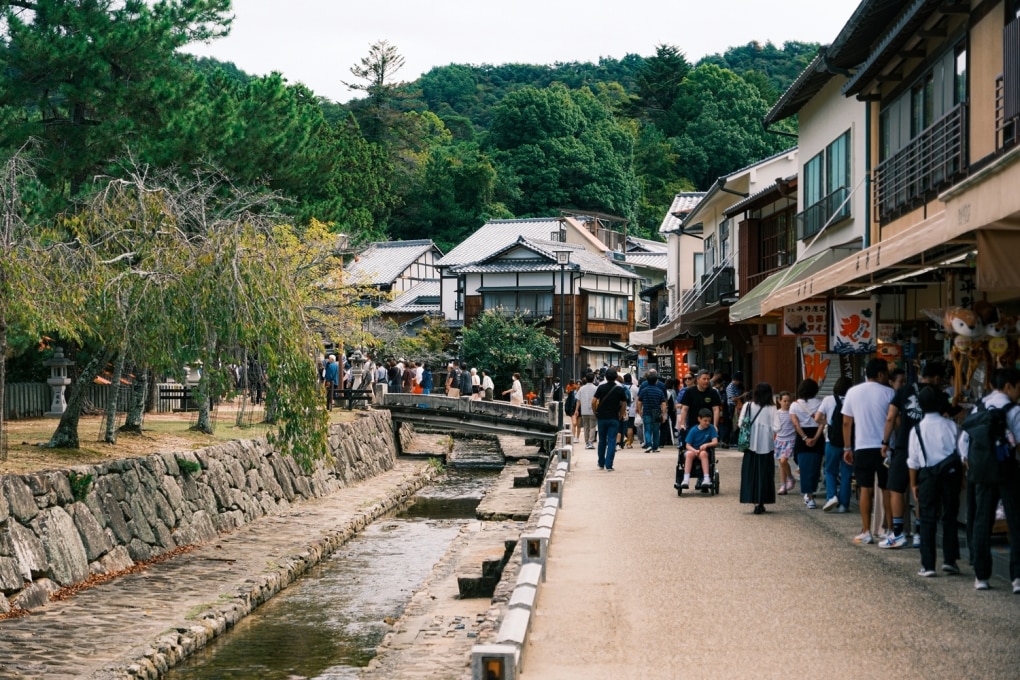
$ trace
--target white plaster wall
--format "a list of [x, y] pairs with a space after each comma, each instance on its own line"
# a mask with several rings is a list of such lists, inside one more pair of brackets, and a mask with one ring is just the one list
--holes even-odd
[[[808, 256], [862, 237], [866, 228], [865, 220], [867, 193], [865, 183], [866, 132], [865, 125], [866, 104], [854, 98], [844, 97], [840, 92], [847, 79], [842, 76], [834, 76], [824, 88], [799, 111], [799, 172], [803, 172], [803, 166], [849, 128], [851, 132], [851, 215], [851, 219], [825, 229], [809, 249], [810, 239], [798, 245], [798, 257]], [[807, 207], [804, 202], [804, 186], [802, 180], [798, 185], [798, 210], [802, 211]]]

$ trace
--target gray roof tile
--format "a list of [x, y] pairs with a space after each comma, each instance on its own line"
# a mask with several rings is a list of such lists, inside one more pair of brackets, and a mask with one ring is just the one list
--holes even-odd
[[352, 282], [367, 285], [379, 285], [392, 284], [402, 272], [423, 254], [436, 247], [432, 240], [424, 240], [379, 242], [372, 243], [347, 267], [347, 274]]
[[437, 262], [437, 266], [455, 266], [477, 262], [513, 243], [521, 236], [538, 239], [548, 239], [553, 231], [559, 231], [561, 226], [559, 218], [548, 217], [544, 218], [510, 219], [506, 220], [491, 220], [454, 248]]

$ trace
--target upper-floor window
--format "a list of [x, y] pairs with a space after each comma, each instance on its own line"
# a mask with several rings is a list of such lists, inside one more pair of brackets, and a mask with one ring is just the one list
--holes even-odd
[[589, 318], [617, 321], [627, 321], [627, 300], [626, 296], [618, 295], [606, 295], [593, 293], [589, 295], [588, 304], [588, 314]]
[[716, 234], [714, 233], [705, 237], [704, 242], [704, 260], [706, 268], [709, 269], [713, 268], [717, 264], [716, 257]]
[[700, 281], [705, 272], [705, 257], [704, 253], [693, 253], [693, 279], [696, 284]]
[[721, 222], [718, 229], [719, 245], [719, 263], [723, 264], [727, 262], [730, 254], [730, 220], [726, 219]]
[[483, 309], [488, 310], [502, 309], [506, 314], [519, 314], [527, 318], [539, 318], [551, 316], [552, 312], [553, 293], [510, 290], [487, 292], [483, 293]]
[[806, 163], [803, 170], [804, 202], [807, 207], [800, 215], [798, 237], [804, 239], [814, 236], [827, 224], [850, 217], [850, 205], [848, 199], [850, 184], [851, 132], [847, 130]]

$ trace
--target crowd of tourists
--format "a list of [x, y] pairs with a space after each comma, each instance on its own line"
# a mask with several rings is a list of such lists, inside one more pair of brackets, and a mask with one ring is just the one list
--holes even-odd
[[[946, 390], [944, 364], [926, 362], [916, 382], [909, 383], [903, 369], [891, 369], [885, 360], [876, 358], [866, 364], [864, 381], [856, 385], [847, 377], [838, 378], [830, 394], [821, 399], [819, 383], [807, 378], [793, 392], [775, 392], [767, 382], [745, 390], [741, 373], [730, 378], [704, 370], [688, 372], [681, 381], [661, 380], [653, 368], [641, 377], [607, 366], [566, 384], [564, 409], [574, 435], [588, 449], [596, 449], [598, 469], [613, 471], [618, 449], [632, 447], [636, 436], [647, 452], [676, 444], [683, 467], [683, 489], [688, 487], [694, 460], [700, 460], [702, 473], [708, 472], [710, 451], [736, 444], [742, 452], [740, 502], [752, 505], [754, 514], [761, 515], [782, 495], [800, 492], [805, 509], [848, 514], [856, 485], [861, 527], [853, 542], [885, 549], [919, 548], [921, 578], [936, 576], [938, 532], [941, 527], [942, 573], [959, 575], [961, 554], [958, 527], [961, 497], [966, 504], [966, 541], [978, 591], [988, 589], [991, 572], [991, 538], [997, 519], [1005, 519], [1010, 541], [1010, 577], [1014, 593], [1020, 594], [1020, 466], [1015, 448], [1020, 436], [1020, 370], [1009, 368], [994, 370], [988, 393], [967, 409], [953, 404]], [[883, 517], [882, 529], [872, 532], [873, 512], [880, 506]]]

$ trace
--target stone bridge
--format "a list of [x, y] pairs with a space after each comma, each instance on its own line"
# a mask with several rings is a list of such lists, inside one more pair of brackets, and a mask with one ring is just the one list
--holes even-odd
[[488, 434], [507, 434], [551, 440], [555, 439], [559, 426], [559, 402], [549, 402], [547, 407], [518, 406], [502, 401], [486, 401], [474, 400], [469, 397], [452, 398], [441, 395], [396, 394], [388, 393], [383, 386], [377, 385], [374, 408], [389, 409], [395, 426], [405, 422], [416, 426]]

